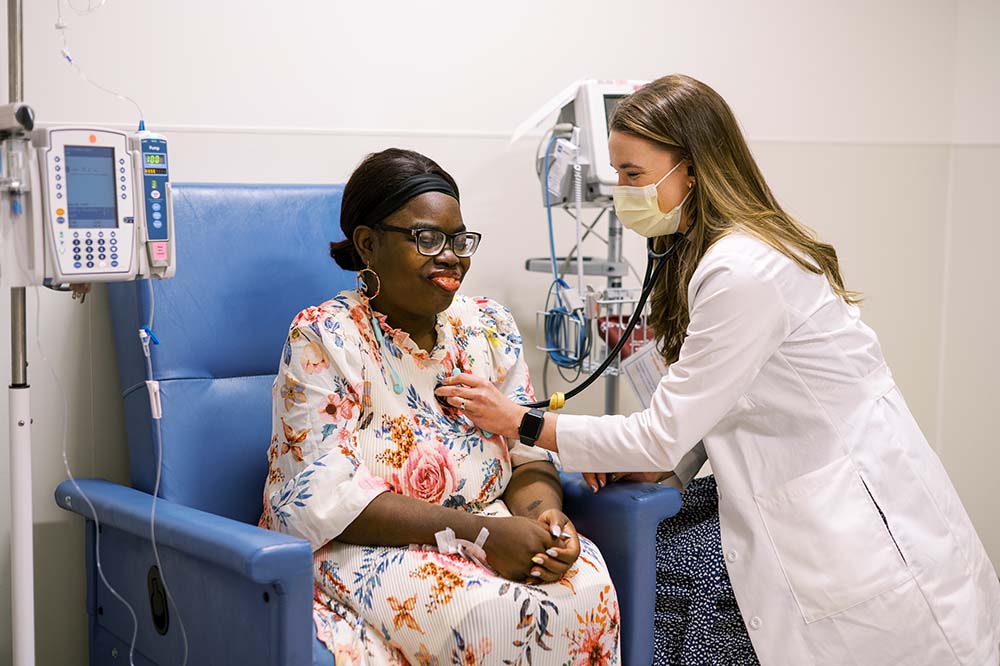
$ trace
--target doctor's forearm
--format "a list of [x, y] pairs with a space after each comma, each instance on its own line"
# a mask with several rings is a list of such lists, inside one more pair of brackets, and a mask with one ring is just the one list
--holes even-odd
[[534, 446], [558, 453], [557, 439], [556, 434], [556, 425], [559, 415], [553, 412], [546, 412], [544, 416], [545, 421], [542, 432], [538, 440], [536, 442]]

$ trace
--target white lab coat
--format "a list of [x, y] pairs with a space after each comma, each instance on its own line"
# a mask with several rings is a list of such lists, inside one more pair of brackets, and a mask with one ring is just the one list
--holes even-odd
[[1000, 582], [944, 468], [913, 419], [885, 363], [876, 335], [831, 289], [824, 276], [810, 273], [761, 241], [740, 232], [719, 240], [704, 256], [689, 285], [690, 325], [680, 356], [661, 381], [648, 409], [628, 416], [559, 416], [557, 431], [560, 458], [567, 471], [670, 471], [702, 439], [717, 480], [723, 552], [738, 603], [759, 659], [764, 666], [997, 665], [1000, 639]]

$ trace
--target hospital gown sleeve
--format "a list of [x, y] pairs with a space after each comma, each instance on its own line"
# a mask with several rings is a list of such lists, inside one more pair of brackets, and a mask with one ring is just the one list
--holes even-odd
[[598, 472], [671, 470], [680, 467], [684, 458], [732, 408], [789, 333], [789, 315], [776, 280], [759, 267], [731, 252], [711, 257], [707, 254], [689, 284], [690, 321], [678, 360], [672, 364], [659, 384], [647, 409], [630, 415], [591, 416], [561, 415], [557, 422], [557, 439], [560, 458], [566, 470]]
[[263, 524], [272, 529], [308, 540], [315, 551], [340, 534], [376, 496], [390, 489], [384, 480], [371, 474], [356, 454], [358, 428], [363, 427], [370, 408], [359, 369], [362, 365], [358, 346], [345, 338], [337, 319], [307, 310], [297, 317], [286, 342], [273, 392], [273, 422], [268, 483], [265, 491]]
[[[496, 375], [500, 390], [514, 402], [523, 403], [535, 401], [535, 396], [530, 380], [530, 375], [523, 351], [522, 339], [515, 321], [508, 309], [489, 299], [481, 299], [479, 303], [483, 329], [490, 343]], [[512, 467], [535, 461], [548, 461], [560, 468], [560, 464], [556, 454], [539, 448], [526, 446], [518, 441], [508, 442]]]

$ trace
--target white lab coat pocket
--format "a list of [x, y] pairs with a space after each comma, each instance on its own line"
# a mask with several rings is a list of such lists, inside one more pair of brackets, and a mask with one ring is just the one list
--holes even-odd
[[786, 577], [806, 622], [811, 623], [840, 612], [895, 588], [912, 577], [878, 509], [850, 458], [845, 456], [821, 468], [791, 480], [775, 490], [755, 497], [761, 516]]

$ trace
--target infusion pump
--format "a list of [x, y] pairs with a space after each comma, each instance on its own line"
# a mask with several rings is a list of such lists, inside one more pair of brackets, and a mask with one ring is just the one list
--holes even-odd
[[173, 221], [169, 182], [167, 143], [163, 137], [144, 131], [131, 136], [123, 132], [104, 129], [60, 127], [37, 130], [33, 137], [38, 156], [45, 235], [46, 276], [59, 283], [89, 281], [115, 281], [154, 276], [171, 277], [175, 271]]
[[2, 143], [4, 172], [2, 219], [4, 238], [3, 267], [13, 286], [44, 284], [52, 286], [92, 282], [127, 281], [142, 277], [170, 278], [176, 271], [176, 254], [167, 144], [164, 137], [144, 131], [131, 134], [117, 130], [85, 127], [50, 127], [30, 131], [32, 149], [27, 147], [28, 133], [6, 137]]

